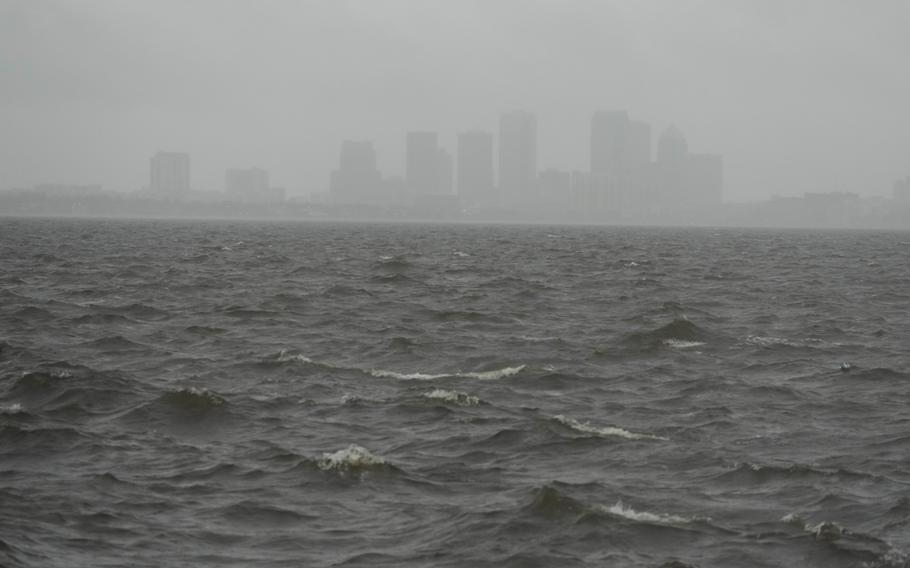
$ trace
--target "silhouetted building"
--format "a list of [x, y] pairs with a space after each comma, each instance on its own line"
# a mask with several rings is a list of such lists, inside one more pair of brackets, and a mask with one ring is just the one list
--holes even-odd
[[339, 161], [339, 168], [331, 173], [330, 188], [332, 199], [335, 203], [348, 205], [359, 204], [377, 204], [383, 201], [383, 191], [381, 191], [381, 176], [377, 166], [376, 155], [372, 143], [368, 141], [351, 141], [347, 140], [342, 143]]
[[688, 145], [684, 135], [674, 124], [666, 129], [662, 134], [658, 142], [657, 155], [657, 162], [663, 164], [676, 168], [682, 168], [688, 156]]
[[539, 213], [546, 218], [554, 219], [559, 216], [565, 214], [568, 205], [572, 199], [573, 177], [572, 172], [552, 168], [541, 171], [538, 177], [538, 187], [539, 191], [538, 200]]
[[644, 122], [630, 120], [627, 111], [598, 111], [591, 117], [590, 164], [591, 178], [585, 182], [587, 200], [596, 202], [596, 217], [607, 219], [618, 219], [625, 214], [640, 210], [647, 205], [641, 192], [651, 160], [651, 126]]
[[670, 126], [662, 135], [658, 143], [657, 160], [650, 190], [657, 205], [652, 212], [661, 220], [677, 223], [701, 223], [714, 220], [722, 203], [723, 181], [723, 161], [719, 155], [689, 153], [687, 142], [682, 132], [674, 126]]
[[439, 193], [439, 183], [440, 177], [439, 173], [440, 157], [437, 141], [437, 134], [433, 132], [408, 132], [406, 138], [406, 181], [410, 190], [413, 195], [434, 195]]
[[715, 212], [722, 205], [723, 182], [723, 161], [721, 155], [705, 154], [689, 154], [686, 181], [692, 204], [707, 214]]
[[479, 131], [472, 131], [459, 134], [457, 141], [457, 182], [458, 194], [464, 207], [470, 207], [494, 204], [494, 181], [493, 148], [492, 134]]
[[503, 203], [507, 207], [521, 209], [526, 207], [535, 200], [535, 185], [537, 173], [537, 120], [533, 114], [523, 111], [513, 111], [502, 114], [500, 120], [499, 151], [499, 190]]
[[904, 201], [910, 201], [910, 176], [907, 176], [905, 179], [896, 181], [893, 190], [893, 196], [895, 200]]
[[437, 148], [437, 183], [434, 194], [451, 196], [454, 195], [453, 179], [454, 173], [452, 156], [449, 152], [441, 148]]
[[225, 193], [229, 200], [241, 202], [259, 202], [268, 201], [269, 193], [269, 173], [261, 168], [250, 168], [248, 169], [230, 169], [226, 171], [226, 178]]
[[190, 162], [189, 155], [185, 153], [167, 152], [158, 152], [150, 159], [150, 190], [156, 193], [174, 197], [187, 195], [190, 189]]

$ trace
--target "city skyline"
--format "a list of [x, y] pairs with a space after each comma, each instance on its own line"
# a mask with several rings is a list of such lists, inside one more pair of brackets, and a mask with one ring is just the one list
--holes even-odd
[[127, 192], [146, 185], [146, 173], [134, 166], [159, 148], [191, 153], [196, 187], [222, 188], [225, 168], [256, 163], [292, 196], [325, 189], [343, 139], [370, 137], [382, 171], [404, 172], [403, 132], [425, 130], [440, 132], [439, 144], [453, 154], [457, 132], [474, 129], [496, 131], [498, 114], [509, 109], [532, 109], [544, 137], [538, 150], [538, 170], [587, 170], [589, 113], [598, 108], [623, 109], [652, 123], [652, 138], [675, 123], [695, 145], [725, 155], [727, 200], [739, 203], [813, 191], [851, 191], [865, 196], [889, 194], [894, 180], [907, 176], [910, 121], [904, 102], [910, 97], [910, 78], [900, 70], [909, 47], [910, 4], [888, 0], [868, 5], [852, 2], [660, 2], [496, 2], [494, 6], [473, 1], [275, 2], [266, 11], [249, 2], [137, 3], [128, 5], [101, 0], [77, 3], [8, 1], [0, 4], [0, 46], [4, 75], [0, 98], [0, 189], [45, 183], [97, 184]]

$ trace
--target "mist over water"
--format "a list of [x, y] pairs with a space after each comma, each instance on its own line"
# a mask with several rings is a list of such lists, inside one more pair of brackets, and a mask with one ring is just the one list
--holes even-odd
[[736, 566], [907, 567], [910, 550], [907, 307], [910, 273], [906, 233], [459, 225], [123, 221], [5, 219], [0, 227], [0, 562], [9, 566], [185, 565], [348, 566]]

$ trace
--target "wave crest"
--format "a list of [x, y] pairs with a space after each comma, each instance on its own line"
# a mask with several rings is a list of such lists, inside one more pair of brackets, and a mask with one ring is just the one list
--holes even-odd
[[347, 472], [355, 470], [360, 470], [381, 467], [387, 465], [385, 459], [370, 452], [361, 446], [354, 444], [350, 444], [347, 448], [331, 453], [324, 453], [317, 463], [319, 468], [326, 471]]
[[630, 439], [642, 439], [667, 440], [667, 438], [645, 433], [636, 433], [617, 427], [610, 426], [604, 427], [600, 427], [592, 425], [588, 422], [583, 423], [563, 415], [557, 415], [552, 418], [563, 425], [568, 427], [573, 430], [578, 432], [600, 436], [619, 437]]
[[393, 378], [401, 380], [432, 380], [446, 378], [469, 378], [483, 380], [493, 380], [510, 377], [516, 375], [525, 369], [526, 365], [521, 365], [517, 366], [478, 372], [462, 372], [431, 374], [418, 372], [412, 373], [402, 373], [379, 369], [370, 369], [369, 374], [378, 378]]
[[445, 402], [462, 406], [476, 406], [480, 404], [480, 399], [465, 392], [441, 389], [437, 389], [423, 394], [422, 396], [429, 399], [438, 400]]
[[166, 393], [161, 397], [163, 401], [175, 407], [193, 411], [204, 411], [221, 407], [226, 404], [226, 400], [216, 393], [204, 388], [189, 387]]
[[637, 511], [623, 504], [621, 499], [611, 506], [601, 506], [602, 511], [611, 515], [620, 517], [638, 522], [663, 525], [675, 525], [688, 524], [698, 520], [677, 515], [661, 513], [653, 513], [645, 511]]

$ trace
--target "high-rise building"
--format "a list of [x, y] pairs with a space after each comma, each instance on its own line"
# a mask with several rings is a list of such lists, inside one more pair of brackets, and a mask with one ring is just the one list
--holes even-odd
[[453, 193], [453, 175], [454, 177], [453, 160], [451, 154], [443, 148], [437, 148], [437, 182], [434, 194], [451, 196]]
[[150, 189], [156, 193], [171, 196], [181, 196], [189, 192], [190, 186], [190, 162], [189, 155], [185, 153], [169, 152], [158, 152], [150, 159]]
[[259, 168], [251, 168], [247, 169], [230, 169], [226, 171], [226, 182], [225, 191], [229, 200], [244, 202], [260, 202], [269, 200], [269, 175], [267, 171]]
[[414, 195], [434, 195], [439, 193], [439, 166], [440, 160], [437, 142], [437, 134], [433, 132], [409, 132], [406, 136], [406, 181], [410, 191]]
[[662, 134], [658, 142], [657, 155], [657, 161], [660, 163], [681, 167], [686, 160], [688, 155], [688, 146], [684, 134], [674, 125], [666, 129]]
[[630, 120], [627, 111], [596, 111], [592, 117], [590, 139], [590, 170], [592, 174], [616, 180], [626, 177], [648, 165], [651, 160], [651, 132], [650, 125], [644, 122]]
[[333, 201], [340, 204], [376, 204], [382, 201], [381, 176], [377, 166], [376, 154], [372, 143], [368, 141], [353, 141], [347, 140], [342, 143], [339, 161], [339, 168], [331, 173], [330, 188]]
[[494, 201], [494, 177], [493, 154], [493, 141], [491, 133], [479, 131], [459, 133], [457, 140], [457, 182], [458, 194], [463, 205], [470, 207], [481, 205], [491, 205]]
[[706, 212], [714, 212], [722, 203], [723, 181], [723, 161], [721, 155], [707, 154], [689, 154], [688, 159], [686, 183], [692, 204]]
[[651, 141], [651, 126], [646, 122], [631, 120], [628, 124], [626, 143], [626, 150], [624, 158], [624, 165], [628, 172], [633, 173], [647, 167], [650, 163], [652, 158]]
[[590, 144], [590, 170], [592, 174], [613, 179], [617, 178], [623, 173], [627, 144], [629, 125], [629, 118], [626, 111], [599, 111], [594, 113], [591, 121]]
[[499, 152], [499, 189], [503, 203], [507, 207], [521, 209], [533, 204], [536, 196], [535, 185], [537, 174], [537, 121], [535, 115], [525, 111], [512, 111], [500, 115]]
[[906, 201], [910, 201], [910, 176], [908, 176], [904, 179], [895, 181], [893, 188], [893, 197], [895, 200]]

